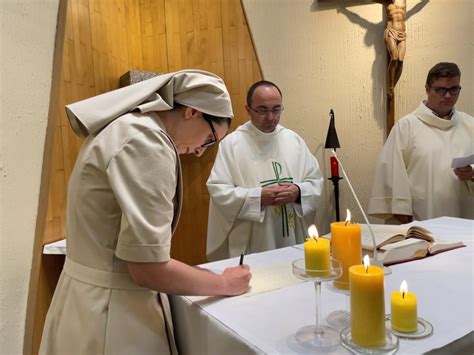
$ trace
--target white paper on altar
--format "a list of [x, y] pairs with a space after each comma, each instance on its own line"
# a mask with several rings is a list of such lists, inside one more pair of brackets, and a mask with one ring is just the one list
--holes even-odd
[[271, 267], [258, 268], [252, 271], [252, 279], [250, 284], [251, 286], [249, 290], [242, 296], [248, 297], [282, 288], [293, 285], [302, 281], [295, 277], [292, 270], [292, 265], [289, 263], [283, 263], [270, 266]]
[[[271, 259], [272, 251], [269, 251], [267, 257], [256, 262], [253, 255], [245, 255], [244, 263], [250, 265], [250, 270], [252, 277], [249, 290], [245, 294], [235, 297], [248, 297], [290, 286], [303, 281], [295, 277], [292, 271], [292, 265], [290, 261], [278, 262], [278, 259]], [[204, 264], [199, 267], [210, 269], [210, 271], [220, 274], [224, 271], [225, 267], [236, 265], [240, 258], [233, 258], [212, 263], [212, 267], [208, 267], [209, 264]], [[193, 303], [203, 304], [212, 303], [218, 299], [218, 297], [200, 296], [186, 296]], [[304, 257], [302, 251], [295, 248], [290, 248], [293, 252], [295, 260]], [[266, 260], [265, 265], [263, 265], [263, 260]], [[273, 263], [268, 263], [273, 260]], [[224, 300], [224, 297], [219, 298]]]
[[[236, 297], [249, 297], [286, 287], [302, 282], [302, 281], [294, 276], [291, 263], [285, 262], [287, 263], [276, 264], [266, 267], [260, 267], [251, 270], [252, 277], [249, 290], [245, 293]], [[206, 299], [210, 302], [216, 301], [219, 297], [199, 296], [186, 296], [191, 302], [201, 304], [207, 304]], [[210, 271], [213, 271], [220, 274], [223, 271], [214, 269]]]

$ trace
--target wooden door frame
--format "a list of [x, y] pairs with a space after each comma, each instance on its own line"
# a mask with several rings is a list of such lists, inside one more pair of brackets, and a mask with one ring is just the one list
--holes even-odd
[[45, 230], [46, 220], [48, 205], [48, 197], [51, 180], [51, 172], [53, 157], [54, 136], [59, 98], [61, 73], [65, 30], [68, 0], [58, 0], [58, 9], [52, 69], [49, 108], [44, 147], [40, 187], [35, 231], [29, 284], [23, 345], [23, 354], [27, 355], [35, 353], [39, 350], [34, 348], [34, 341], [35, 337], [41, 336], [42, 329], [37, 329], [37, 325], [38, 295], [40, 272], [43, 256], [43, 238]]

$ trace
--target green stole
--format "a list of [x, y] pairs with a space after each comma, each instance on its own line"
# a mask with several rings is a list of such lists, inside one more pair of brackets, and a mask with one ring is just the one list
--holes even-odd
[[[275, 176], [275, 179], [264, 180], [260, 182], [262, 188], [263, 187], [274, 184], [287, 183], [293, 183], [293, 177], [279, 177], [282, 172], [282, 168], [281, 164], [275, 161], [272, 161], [272, 165]], [[279, 206], [281, 210], [282, 226], [282, 231], [283, 237], [289, 237], [288, 214], [287, 210], [286, 205]]]

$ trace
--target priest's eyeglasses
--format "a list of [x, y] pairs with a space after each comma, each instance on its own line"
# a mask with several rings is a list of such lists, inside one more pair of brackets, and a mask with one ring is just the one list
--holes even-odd
[[446, 95], [447, 91], [448, 92], [453, 96], [458, 95], [461, 89], [461, 86], [454, 86], [449, 88], [443, 87], [431, 87], [435, 92], [437, 95], [442, 96]]
[[208, 118], [203, 114], [203, 118], [209, 125], [211, 129], [212, 133], [212, 137], [205, 143], [201, 145], [201, 148], [206, 148], [218, 142], [218, 138], [216, 134], [216, 132], [212, 123], [210, 119]]
[[270, 112], [274, 115], [276, 116], [280, 115], [284, 108], [283, 106], [275, 107], [271, 109], [266, 108], [264, 107], [260, 107], [256, 109], [255, 109], [250, 106], [249, 109], [255, 112], [262, 117], [266, 117]]

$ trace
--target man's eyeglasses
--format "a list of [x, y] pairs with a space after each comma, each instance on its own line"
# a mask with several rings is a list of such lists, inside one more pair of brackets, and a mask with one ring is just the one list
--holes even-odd
[[280, 115], [283, 110], [284, 110], [283, 106], [279, 106], [281, 107], [277, 107], [270, 109], [262, 107], [255, 109], [251, 107], [248, 108], [261, 116], [263, 117], [267, 116], [270, 112], [274, 115]]
[[203, 114], [203, 119], [208, 123], [211, 129], [212, 133], [212, 138], [208, 141], [200, 146], [202, 147], [200, 148], [206, 148], [218, 142], [218, 138], [216, 134], [216, 132], [212, 123], [210, 119], [209, 119], [204, 115]]
[[459, 94], [460, 90], [461, 90], [461, 86], [454, 86], [449, 88], [443, 87], [431, 87], [431, 89], [433, 89], [437, 95], [444, 96], [448, 91], [452, 96]]

